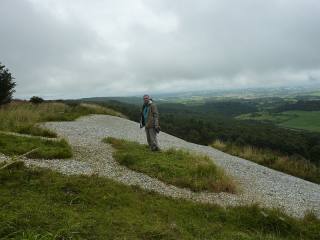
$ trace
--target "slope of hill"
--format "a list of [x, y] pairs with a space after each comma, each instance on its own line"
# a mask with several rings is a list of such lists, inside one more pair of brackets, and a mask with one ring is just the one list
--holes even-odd
[[[287, 213], [294, 216], [302, 217], [306, 211], [311, 210], [318, 216], [320, 216], [320, 186], [316, 184], [264, 167], [240, 158], [232, 156], [207, 146], [193, 144], [172, 136], [165, 133], [160, 133], [159, 138], [161, 147], [165, 149], [171, 147], [187, 149], [196, 152], [207, 155], [214, 159], [215, 163], [222, 168], [238, 182], [242, 190], [241, 194], [214, 193], [194, 193], [189, 190], [167, 185], [158, 180], [149, 177], [143, 174], [132, 171], [119, 165], [112, 159], [110, 147], [104, 145], [101, 141], [101, 139], [108, 136], [130, 140], [145, 143], [144, 131], [139, 129], [138, 124], [129, 120], [117, 117], [100, 115], [92, 115], [73, 122], [52, 122], [44, 124], [46, 127], [56, 132], [68, 140], [75, 151], [75, 156], [73, 161], [67, 160], [47, 160], [39, 161], [29, 160], [28, 164], [32, 164], [40, 166], [47, 166], [65, 173], [88, 174], [96, 173], [102, 176], [106, 176], [129, 185], [138, 185], [145, 189], [155, 191], [165, 195], [177, 198], [191, 199], [197, 201], [211, 203], [216, 203], [223, 206], [238, 205], [256, 202], [265, 207], [280, 207]], [[74, 168], [72, 162], [76, 163]]]
[[[314, 217], [320, 217], [320, 186], [267, 168], [239, 158], [234, 157], [209, 147], [190, 143], [162, 132], [159, 136], [161, 148], [167, 149], [172, 147], [206, 155], [227, 172], [236, 182], [239, 191], [233, 193], [194, 192], [188, 189], [166, 184], [162, 181], [120, 165], [113, 158], [114, 148], [100, 140], [106, 137], [115, 137], [145, 143], [145, 135], [136, 122], [117, 117], [102, 115], [91, 115], [72, 122], [49, 122], [42, 125], [68, 140], [73, 150], [73, 159], [34, 159], [22, 158], [27, 168], [18, 163], [3, 169], [3, 161], [11, 161], [5, 156], [0, 154], [0, 203], [3, 207], [0, 213], [0, 239], [58, 239], [85, 238], [104, 239], [109, 238], [154, 239], [280, 239], [319, 239], [320, 221]], [[43, 170], [34, 167], [48, 168], [52, 170]]]

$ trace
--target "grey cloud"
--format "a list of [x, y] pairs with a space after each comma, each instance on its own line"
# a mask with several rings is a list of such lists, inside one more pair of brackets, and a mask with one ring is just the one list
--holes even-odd
[[[319, 9], [320, 4], [312, 0], [312, 4], [306, 4], [302, 1], [293, 5], [291, 0], [284, 4], [272, 4], [273, 0], [265, 2], [259, 1], [223, 1], [209, 1], [206, 9], [188, 5], [183, 7], [180, 5], [175, 8], [180, 20], [180, 28], [178, 34], [172, 34], [168, 36], [145, 34], [142, 40], [137, 38], [132, 56], [135, 60], [137, 67], [147, 65], [149, 68], [153, 66], [160, 76], [164, 74], [162, 69], [168, 69], [168, 75], [193, 79], [218, 75], [226, 76], [235, 75], [247, 70], [265, 73], [291, 67], [295, 70], [320, 68], [320, 49], [318, 43], [320, 39], [320, 28], [316, 27], [320, 20], [316, 13]], [[150, 70], [151, 76], [154, 71]], [[169, 52], [170, 57], [166, 57]]]
[[[0, 60], [12, 70], [18, 83], [17, 96], [26, 97], [37, 95], [52, 97], [78, 97], [135, 94], [133, 93], [196, 89], [266, 86], [266, 82], [271, 85], [284, 85], [315, 82], [320, 78], [320, 14], [320, 2], [316, 0], [282, 0], [261, 1], [251, 0], [231, 1], [205, 0], [201, 1], [181, 0], [172, 1], [166, 0], [138, 1], [134, 4], [128, 0], [96, 2], [88, 1], [30, 0], [26, 1], [12, 0], [2, 0], [0, 11]], [[61, 8], [67, 16], [60, 18], [56, 12]]]

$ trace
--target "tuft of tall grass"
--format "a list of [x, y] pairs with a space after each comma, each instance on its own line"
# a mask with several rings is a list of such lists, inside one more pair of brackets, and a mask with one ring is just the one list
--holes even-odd
[[272, 150], [268, 149], [257, 148], [249, 145], [241, 146], [232, 143], [224, 142], [220, 140], [215, 140], [211, 145], [211, 146], [220, 150], [228, 153], [232, 155], [238, 156], [265, 166], [300, 178], [311, 181], [311, 182], [320, 183], [320, 167], [303, 158], [299, 156], [288, 156], [284, 155]]
[[96, 104], [90, 103], [81, 103], [80, 106], [85, 108], [90, 109], [92, 110], [94, 114], [105, 114], [109, 115], [116, 116], [124, 118], [128, 118], [125, 115], [110, 108]]
[[27, 102], [14, 102], [0, 107], [0, 130], [5, 131], [9, 131], [38, 136], [56, 137], [55, 133], [46, 129], [43, 129], [37, 126], [38, 123], [49, 121], [72, 121], [79, 117], [90, 114], [105, 114], [119, 116], [123, 116], [122, 114], [115, 111], [111, 109], [105, 108], [98, 105], [90, 104], [79, 104], [72, 106], [67, 105], [63, 103], [55, 102], [44, 103], [38, 104], [34, 104]]
[[235, 193], [237, 188], [235, 182], [228, 176], [224, 172], [221, 168], [217, 167], [209, 157], [200, 155], [193, 154], [187, 151], [182, 150], [170, 149], [166, 151], [156, 152], [150, 151], [147, 147], [136, 142], [132, 142], [108, 137], [102, 141], [112, 144], [116, 151], [114, 154], [115, 159], [121, 164], [126, 166], [131, 169], [145, 173], [150, 176], [155, 177], [167, 183], [182, 187], [189, 188], [194, 191], [228, 192]]
[[29, 103], [10, 103], [0, 108], [0, 120], [1, 124], [0, 126], [0, 130], [5, 131], [9, 131], [21, 133], [33, 133], [33, 135], [38, 135], [54, 137], [56, 135], [48, 131], [45, 134], [42, 129], [35, 126], [36, 123], [41, 121], [41, 112], [37, 110], [37, 106]]
[[0, 126], [0, 130], [5, 131], [9, 131], [40, 136], [52, 137], [56, 137], [56, 134], [48, 130], [42, 129], [35, 125], [52, 117], [64, 112], [67, 106], [61, 103], [49, 103], [35, 104], [20, 102], [14, 102], [3, 106], [0, 109], [0, 120], [2, 124]]

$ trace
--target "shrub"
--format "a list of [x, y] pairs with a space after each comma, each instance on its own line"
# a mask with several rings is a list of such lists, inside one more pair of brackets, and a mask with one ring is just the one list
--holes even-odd
[[16, 85], [16, 83], [12, 80], [14, 79], [9, 71], [5, 66], [0, 63], [0, 105], [6, 104], [10, 102], [11, 102], [13, 93], [15, 92], [14, 88]]
[[30, 102], [34, 104], [39, 104], [43, 102], [45, 102], [43, 101], [45, 100], [40, 97], [34, 96], [30, 98]]
[[310, 152], [310, 156], [313, 161], [318, 163], [320, 166], [320, 143], [319, 145], [315, 145], [314, 148], [313, 146]]

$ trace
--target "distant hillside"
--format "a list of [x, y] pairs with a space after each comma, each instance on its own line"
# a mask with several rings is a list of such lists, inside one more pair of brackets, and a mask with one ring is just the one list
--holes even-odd
[[142, 97], [93, 97], [91, 98], [85, 98], [79, 99], [77, 100], [88, 102], [104, 102], [117, 101], [125, 103], [136, 104], [134, 105], [139, 105], [143, 102]]

